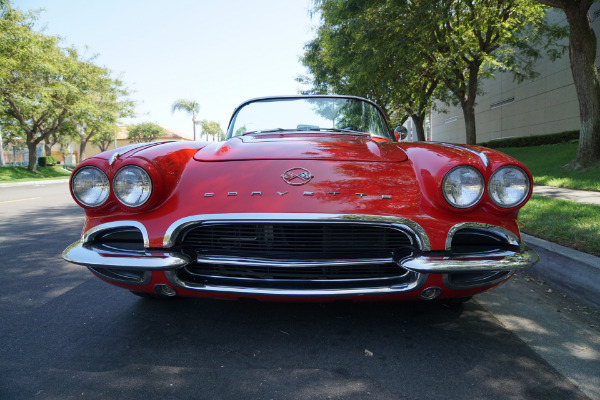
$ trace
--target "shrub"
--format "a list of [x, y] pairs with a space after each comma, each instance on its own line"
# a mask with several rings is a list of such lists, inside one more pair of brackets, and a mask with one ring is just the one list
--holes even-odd
[[569, 131], [552, 134], [518, 137], [493, 140], [488, 142], [480, 143], [481, 146], [492, 148], [521, 147], [527, 147], [552, 144], [567, 143], [579, 139], [579, 130], [575, 131]]
[[52, 166], [56, 165], [57, 161], [56, 157], [52, 156], [44, 156], [38, 158], [38, 163], [40, 167]]

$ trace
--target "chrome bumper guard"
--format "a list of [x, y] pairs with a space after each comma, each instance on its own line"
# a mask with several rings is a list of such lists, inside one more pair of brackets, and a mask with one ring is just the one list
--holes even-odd
[[98, 268], [128, 270], [165, 270], [176, 269], [185, 266], [191, 261], [189, 257], [181, 253], [172, 253], [172, 252], [120, 250], [101, 245], [95, 244], [85, 243], [81, 241], [77, 241], [67, 248], [63, 253], [63, 258], [68, 261], [77, 264], [93, 268]]
[[436, 251], [424, 252], [414, 251], [407, 255], [405, 249], [394, 252], [394, 262], [400, 266], [414, 272], [425, 273], [440, 273], [444, 274], [462, 272], [507, 271], [522, 269], [530, 266], [539, 261], [539, 255], [532, 249], [523, 243], [518, 250], [496, 249], [474, 253], [453, 253], [450, 251]]

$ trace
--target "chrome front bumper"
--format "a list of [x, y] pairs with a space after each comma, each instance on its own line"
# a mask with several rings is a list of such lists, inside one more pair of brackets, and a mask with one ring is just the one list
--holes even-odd
[[539, 255], [532, 249], [523, 243], [519, 250], [515, 250], [497, 249], [480, 253], [460, 254], [454, 254], [448, 251], [440, 252], [433, 251], [413, 254], [407, 257], [395, 256], [394, 260], [398, 265], [411, 271], [423, 273], [443, 273], [497, 271], [507, 271], [521, 269], [528, 267], [539, 261]]
[[[534, 264], [540, 259], [537, 253], [522, 243], [516, 235], [504, 228], [478, 223], [462, 223], [451, 228], [447, 237], [445, 251], [431, 251], [429, 239], [424, 229], [413, 221], [403, 218], [363, 215], [297, 214], [272, 214], [226, 214], [204, 215], [188, 217], [175, 222], [167, 230], [163, 242], [165, 250], [148, 250], [149, 242], [145, 227], [138, 221], [123, 221], [110, 223], [94, 227], [84, 234], [81, 240], [74, 243], [63, 252], [63, 256], [67, 261], [93, 268], [147, 271], [160, 270], [175, 270], [183, 267], [194, 261], [186, 254], [169, 250], [174, 244], [174, 238], [192, 224], [220, 221], [328, 221], [336, 222], [345, 221], [373, 224], [391, 225], [410, 233], [414, 240], [413, 245], [414, 249], [408, 256], [405, 248], [394, 253], [393, 260], [399, 266], [413, 272], [445, 274], [467, 272], [508, 271], [525, 268]], [[464, 228], [478, 228], [492, 231], [497, 235], [503, 237], [508, 246], [504, 248], [465, 254], [451, 252], [452, 235]], [[94, 242], [94, 238], [103, 231], [134, 227], [142, 233], [144, 250], [125, 250], [112, 248]], [[291, 263], [284, 260], [241, 260], [237, 263], [242, 264], [246, 261], [284, 267]], [[370, 260], [373, 264], [393, 261], [391, 260]], [[308, 264], [313, 266], [319, 263], [312, 261]], [[298, 259], [292, 263], [298, 265]], [[344, 264], [342, 260], [336, 264]]]
[[92, 268], [150, 271], [157, 270], [170, 270], [180, 268], [190, 263], [190, 258], [184, 254], [180, 253], [149, 251], [129, 251], [112, 249], [101, 245], [87, 244], [82, 241], [77, 241], [67, 248], [63, 253], [63, 258], [70, 262]]
[[[525, 245], [522, 250], [514, 251], [500, 249], [479, 254], [454, 254], [442, 251], [418, 252], [408, 256], [400, 256], [394, 257], [394, 262], [401, 267], [414, 272], [425, 273], [443, 273], [494, 271], [508, 271], [526, 268], [536, 263], [539, 259], [538, 254], [532, 249]], [[185, 266], [192, 261], [188, 256], [182, 253], [151, 251], [128, 251], [112, 249], [101, 245], [88, 244], [78, 241], [69, 246], [63, 253], [63, 258], [69, 262], [93, 268], [152, 271], [157, 270], [174, 270]], [[251, 260], [251, 265], [280, 266], [290, 266], [292, 262], [264, 260]], [[239, 260], [237, 264], [244, 264], [244, 260]], [[378, 260], [381, 264], [386, 260]], [[336, 264], [344, 264], [342, 260]], [[317, 265], [312, 261], [309, 265]], [[296, 260], [295, 265], [301, 264]]]

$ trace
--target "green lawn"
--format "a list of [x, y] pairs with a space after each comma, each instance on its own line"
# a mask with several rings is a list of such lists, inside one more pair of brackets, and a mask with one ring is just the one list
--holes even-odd
[[63, 169], [59, 166], [45, 167], [38, 167], [38, 174], [31, 173], [26, 167], [20, 167], [6, 166], [4, 167], [0, 167], [0, 183], [18, 182], [27, 181], [43, 180], [60, 179], [64, 179], [70, 177], [70, 172]]
[[566, 144], [557, 144], [531, 147], [503, 148], [497, 149], [524, 163], [530, 170], [534, 178], [534, 183], [539, 185], [596, 191], [600, 191], [600, 165], [585, 171], [568, 171], [560, 168], [573, 160], [575, 156], [577, 147], [577, 143], [568, 143]]
[[519, 214], [519, 224], [523, 232], [559, 244], [592, 254], [600, 256], [600, 206], [555, 199], [534, 195], [530, 200], [521, 210]]

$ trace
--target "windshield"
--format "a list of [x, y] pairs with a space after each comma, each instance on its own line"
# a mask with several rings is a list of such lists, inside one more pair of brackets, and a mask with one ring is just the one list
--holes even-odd
[[371, 103], [357, 98], [319, 97], [295, 97], [293, 98], [276, 98], [262, 99], [250, 102], [241, 107], [233, 117], [229, 125], [227, 137], [229, 138], [250, 133], [261, 133], [272, 132], [287, 133], [307, 131], [314, 132], [340, 132], [358, 134], [367, 134], [373, 136], [391, 139], [386, 123], [378, 108]]

